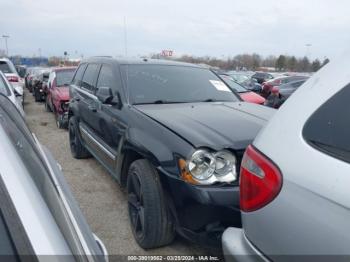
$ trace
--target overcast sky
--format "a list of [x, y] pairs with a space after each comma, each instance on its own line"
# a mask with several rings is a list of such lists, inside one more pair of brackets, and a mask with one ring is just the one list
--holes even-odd
[[[124, 34], [124, 17], [126, 18], [127, 38], [127, 52], [129, 56], [146, 55], [159, 52], [164, 49], [174, 50], [175, 55], [190, 54], [198, 56], [207, 55], [219, 57], [254, 52], [264, 55], [276, 55], [283, 54], [301, 56], [307, 54], [312, 58], [318, 57], [322, 59], [326, 56], [331, 58], [344, 50], [350, 43], [350, 0], [219, 0], [215, 1], [199, 0], [64, 0], [56, 1], [42, 0], [0, 0], [0, 35], [10, 35], [9, 44], [9, 55], [19, 54], [26, 55], [38, 55], [40, 49], [44, 56], [61, 55], [67, 50], [71, 57], [97, 55], [125, 55]], [[0, 49], [5, 49], [4, 39], [0, 39]], [[306, 44], [312, 44], [308, 51]]]

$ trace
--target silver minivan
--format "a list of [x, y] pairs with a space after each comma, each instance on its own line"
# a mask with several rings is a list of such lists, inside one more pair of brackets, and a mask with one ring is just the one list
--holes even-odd
[[350, 64], [349, 55], [345, 55], [341, 59], [333, 61], [318, 72], [297, 90], [272, 118], [248, 148], [242, 161], [240, 180], [240, 202], [242, 213], [243, 229], [228, 228], [222, 237], [224, 253], [227, 261], [257, 261], [272, 260], [277, 261], [324, 260], [337, 261], [342, 260], [349, 261], [350, 257], [350, 136]]
[[0, 150], [0, 257], [9, 259], [13, 261], [29, 260], [38, 261], [43, 260], [56, 261], [104, 261], [108, 259], [106, 249], [100, 240], [92, 233], [70, 191], [58, 164], [47, 149], [42, 146], [28, 128], [23, 118], [13, 103], [4, 95], [0, 93], [0, 139], [1, 143]]

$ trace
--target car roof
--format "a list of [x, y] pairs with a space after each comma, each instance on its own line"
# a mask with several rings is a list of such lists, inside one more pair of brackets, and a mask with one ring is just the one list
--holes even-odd
[[4, 58], [0, 58], [0, 61], [9, 62], [11, 61], [7, 58], [3, 57]]
[[54, 72], [64, 71], [71, 70], [76, 70], [77, 66], [70, 66], [68, 67], [57, 67], [51, 68], [51, 71]]
[[202, 68], [206, 68], [202, 66], [189, 63], [175, 61], [169, 60], [156, 59], [142, 58], [131, 58], [125, 57], [119, 58], [115, 58], [103, 56], [95, 56], [97, 57], [92, 57], [82, 60], [81, 63], [93, 63], [91, 62], [104, 63], [102, 62], [120, 64], [126, 65], [137, 64], [141, 65], [142, 64], [147, 65], [145, 64], [152, 65], [165, 65], [182, 66], [193, 67]]

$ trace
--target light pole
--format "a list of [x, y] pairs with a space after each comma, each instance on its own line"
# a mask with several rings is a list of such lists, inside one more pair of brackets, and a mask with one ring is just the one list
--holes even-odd
[[309, 43], [309, 44], [304, 45], [306, 46], [306, 56], [307, 58], [310, 54], [310, 49], [312, 46], [313, 45]]
[[9, 56], [8, 50], [8, 46], [7, 39], [11, 36], [7, 35], [2, 35], [2, 37], [3, 37], [5, 41], [6, 51], [6, 55]]

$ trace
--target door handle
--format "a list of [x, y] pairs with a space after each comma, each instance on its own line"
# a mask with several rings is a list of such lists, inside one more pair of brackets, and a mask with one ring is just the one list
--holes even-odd
[[93, 112], [97, 112], [97, 108], [93, 105], [89, 105], [88, 108], [89, 110]]
[[75, 98], [74, 100], [78, 102], [80, 101], [80, 98]]

